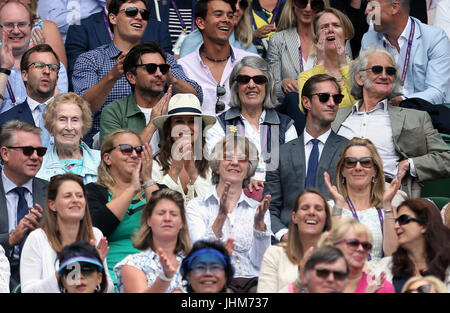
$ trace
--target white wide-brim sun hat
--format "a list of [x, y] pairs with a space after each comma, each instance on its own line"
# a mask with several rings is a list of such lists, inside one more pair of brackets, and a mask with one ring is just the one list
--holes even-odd
[[182, 115], [189, 115], [202, 117], [205, 127], [209, 125], [213, 125], [216, 121], [216, 117], [202, 114], [201, 107], [199, 100], [194, 94], [184, 93], [180, 93], [171, 97], [168, 106], [168, 114], [161, 116], [155, 118], [152, 122], [158, 129], [162, 130], [162, 128], [167, 119], [173, 116]]

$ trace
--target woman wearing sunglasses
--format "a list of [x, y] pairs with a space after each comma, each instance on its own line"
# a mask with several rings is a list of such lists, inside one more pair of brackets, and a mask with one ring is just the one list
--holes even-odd
[[336, 168], [335, 177], [336, 186], [331, 185], [329, 174], [324, 172], [325, 184], [333, 200], [333, 209], [332, 213], [334, 222], [343, 217], [353, 217], [369, 228], [373, 237], [373, 248], [368, 256], [368, 260], [378, 260], [386, 255], [391, 255], [397, 247], [397, 238], [394, 228], [394, 215], [392, 201], [400, 186], [400, 182], [396, 180], [392, 181], [389, 188], [385, 189], [385, 181], [382, 162], [377, 150], [370, 140], [356, 137], [349, 141], [342, 151]]
[[396, 292], [400, 292], [408, 279], [414, 276], [421, 275], [421, 276], [432, 275], [444, 282], [450, 293], [450, 229], [444, 225], [440, 216], [438, 208], [430, 200], [420, 198], [404, 200], [398, 207], [395, 222], [395, 229], [398, 239], [398, 247], [391, 257], [387, 257], [378, 262], [374, 272], [379, 272], [384, 271], [388, 280], [392, 281], [395, 288]]
[[294, 281], [299, 277], [298, 268], [307, 252], [311, 247], [315, 247], [323, 232], [331, 229], [331, 215], [329, 207], [326, 200], [318, 190], [312, 188], [308, 188], [301, 191], [296, 200], [289, 224], [289, 234], [287, 242], [282, 243], [270, 246], [265, 252], [261, 267], [258, 283], [257, 293], [272, 293], [281, 292], [286, 288], [288, 284]]
[[343, 218], [335, 224], [329, 232], [323, 234], [317, 246], [329, 245], [337, 247], [342, 251], [349, 265], [350, 270], [347, 284], [343, 291], [347, 293], [394, 293], [395, 291], [391, 283], [384, 279], [386, 274], [382, 273], [378, 276], [372, 275], [367, 275], [364, 271], [368, 254], [371, 252], [373, 239], [371, 231], [364, 225], [352, 218]]
[[84, 184], [97, 181], [97, 169], [100, 162], [100, 151], [91, 149], [81, 140], [90, 128], [92, 124], [92, 116], [89, 104], [83, 98], [72, 92], [57, 95], [46, 107], [44, 115], [45, 127], [54, 138], [54, 142], [51, 142], [48, 150], [43, 159], [42, 165], [36, 177], [43, 179], [49, 180], [52, 176], [69, 172], [73, 173], [82, 177]]
[[150, 293], [183, 292], [184, 288], [180, 271], [180, 265], [183, 259], [189, 252], [191, 248], [183, 197], [179, 192], [167, 188], [154, 192], [154, 193], [143, 211], [139, 230], [133, 238], [133, 245], [140, 252], [127, 256], [113, 268], [118, 282], [117, 288], [119, 292], [134, 293]]
[[170, 188], [179, 192], [184, 196], [186, 203], [193, 198], [201, 195], [211, 188], [211, 172], [209, 167], [208, 160], [203, 154], [203, 148], [205, 144], [204, 132], [206, 127], [214, 124], [217, 119], [213, 116], [205, 115], [201, 113], [201, 106], [197, 97], [192, 94], [176, 94], [170, 100], [168, 106], [168, 114], [157, 117], [153, 120], [153, 124], [159, 129], [161, 136], [161, 150], [155, 157], [153, 164], [152, 176], [153, 180], [165, 185]]
[[[61, 252], [63, 247], [82, 240], [96, 246], [100, 257], [102, 266], [106, 266], [106, 256], [108, 252], [108, 243], [100, 230], [92, 225], [91, 219], [85, 195], [86, 195], [84, 185], [80, 177], [71, 173], [54, 176], [50, 181], [47, 192], [47, 202], [45, 210], [43, 225], [29, 234], [22, 251], [20, 262], [21, 292], [26, 293], [55, 293], [60, 292], [58, 283], [59, 277], [59, 262], [57, 262], [57, 254]], [[108, 282], [108, 287], [104, 292], [113, 292], [113, 285], [110, 276], [106, 275]]]
[[402, 289], [401, 293], [449, 293], [444, 283], [440, 280], [434, 276], [430, 275], [425, 277], [421, 276], [415, 276], [409, 279], [405, 284]]
[[86, 186], [89, 206], [94, 226], [99, 228], [108, 239], [110, 248], [108, 256], [108, 267], [111, 277], [115, 278], [112, 267], [128, 255], [139, 251], [133, 247], [131, 238], [139, 228], [142, 210], [154, 191], [162, 187], [152, 180], [152, 155], [149, 143], [144, 145], [139, 136], [132, 131], [119, 129], [107, 135], [104, 140], [101, 149], [101, 160], [98, 170], [98, 179], [96, 183], [91, 183]]
[[[271, 152], [278, 153], [278, 146], [298, 137], [293, 121], [287, 116], [278, 112], [274, 109], [277, 103], [275, 93], [273, 76], [266, 61], [256, 56], [247, 56], [235, 65], [230, 76], [230, 90], [231, 96], [230, 109], [217, 117], [218, 120], [214, 126], [207, 131], [206, 136], [207, 149], [210, 152], [218, 142], [228, 133], [237, 133], [248, 138], [257, 147], [259, 154], [259, 165], [248, 189], [249, 194], [257, 200], [261, 200], [265, 177], [266, 166], [272, 162]], [[272, 138], [273, 134], [278, 134], [278, 138]]]
[[[326, 73], [336, 78], [340, 85], [344, 96], [343, 100], [339, 106], [346, 107], [353, 105], [356, 101], [350, 94], [352, 83], [349, 73], [349, 66], [350, 58], [346, 55], [352, 53], [346, 50], [346, 41], [354, 37], [354, 29], [351, 21], [345, 14], [338, 10], [333, 8], [326, 8], [315, 15], [312, 26], [314, 47], [316, 52], [316, 63], [312, 69], [302, 72], [298, 77], [298, 90], [300, 95], [304, 85], [307, 80], [314, 75], [319, 74]], [[299, 102], [300, 111], [305, 112], [300, 97]]]
[[64, 247], [58, 255], [59, 268], [58, 273], [59, 278], [58, 283], [61, 293], [104, 293], [108, 286], [108, 284], [106, 272], [99, 254], [95, 247], [84, 241], [78, 241]]

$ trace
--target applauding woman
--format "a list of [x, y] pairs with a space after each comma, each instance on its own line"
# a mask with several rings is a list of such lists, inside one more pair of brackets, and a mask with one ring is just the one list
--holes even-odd
[[[232, 133], [224, 137], [214, 148], [211, 155], [210, 164], [213, 175], [212, 181], [216, 185], [202, 196], [189, 201], [187, 208], [187, 215], [191, 239], [195, 242], [200, 239], [217, 240], [224, 242], [229, 238], [233, 238], [235, 243], [234, 250], [231, 256], [232, 263], [235, 269], [235, 278], [231, 283], [230, 288], [237, 292], [246, 292], [255, 289], [263, 255], [271, 243], [271, 235], [270, 216], [268, 210], [271, 196], [267, 195], [260, 203], [246, 196], [243, 190], [249, 182], [250, 177], [254, 175], [258, 162], [258, 152], [256, 147], [245, 137]], [[246, 286], [241, 290], [239, 286]]]
[[189, 253], [191, 245], [187, 225], [183, 196], [178, 192], [165, 188], [154, 193], [142, 213], [141, 224], [139, 231], [133, 239], [134, 246], [142, 252], [130, 255], [120, 262], [114, 268], [118, 283], [119, 292], [135, 293], [142, 292], [162, 293], [167, 292], [183, 292], [182, 277], [179, 271], [181, 260]]

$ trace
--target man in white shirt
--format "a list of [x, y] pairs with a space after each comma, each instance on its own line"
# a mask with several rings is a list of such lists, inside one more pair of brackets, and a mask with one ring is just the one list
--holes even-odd
[[323, 172], [328, 172], [333, 179], [335, 170], [341, 152], [348, 140], [332, 131], [331, 124], [334, 120], [340, 103], [343, 97], [340, 87], [335, 78], [324, 73], [311, 77], [305, 84], [302, 91], [302, 103], [306, 110], [306, 123], [304, 131], [298, 138], [280, 146], [279, 167], [272, 171], [267, 171], [264, 189], [264, 195], [268, 194], [272, 196], [270, 207], [272, 231], [278, 241], [287, 241], [288, 225], [291, 218], [292, 207], [298, 194], [305, 188], [314, 187], [327, 197], [329, 193], [324, 183]]
[[350, 67], [350, 73], [353, 83], [352, 94], [355, 99], [359, 100], [354, 106], [340, 109], [332, 125], [332, 129], [339, 134], [349, 139], [356, 137], [370, 139], [376, 147], [383, 162], [383, 170], [387, 182], [396, 179], [402, 180], [402, 189], [410, 197], [421, 197], [421, 187], [419, 182], [441, 178], [450, 177], [450, 149], [433, 126], [430, 117], [427, 112], [390, 105], [387, 101], [398, 95], [401, 89], [401, 73], [396, 65], [394, 56], [382, 47], [373, 46], [362, 52], [353, 62]]
[[21, 60], [22, 77], [27, 93], [27, 97], [23, 103], [17, 105], [0, 115], [0, 130], [5, 123], [11, 120], [18, 120], [26, 122], [41, 128], [42, 132], [41, 134], [42, 146], [49, 147], [51, 137], [44, 124], [43, 115], [46, 106], [53, 98], [58, 80], [59, 63], [59, 58], [50, 46], [46, 44], [40, 44], [31, 48], [24, 53]]

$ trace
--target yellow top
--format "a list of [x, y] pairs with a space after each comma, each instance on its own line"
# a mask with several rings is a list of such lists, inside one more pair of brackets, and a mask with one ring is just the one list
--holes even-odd
[[[341, 91], [344, 96], [342, 101], [338, 107], [348, 107], [353, 105], [356, 101], [350, 94], [352, 83], [349, 73], [349, 64], [339, 69], [345, 83], [341, 87]], [[301, 96], [303, 87], [307, 80], [313, 76], [317, 74], [325, 74], [326, 70], [324, 66], [316, 65], [312, 69], [305, 71], [301, 72], [298, 78], [299, 103], [299, 107], [303, 114], [305, 113], [303, 108]]]

